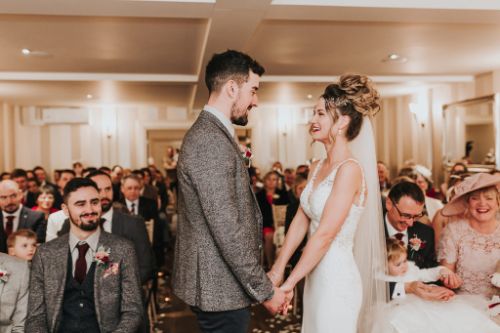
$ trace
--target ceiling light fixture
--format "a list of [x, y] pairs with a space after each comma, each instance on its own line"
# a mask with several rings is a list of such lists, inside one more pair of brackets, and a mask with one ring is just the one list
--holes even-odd
[[312, 99], [313, 95], [312, 97], [312, 94], [308, 94], [307, 97], [307, 99]]
[[91, 94], [87, 94], [86, 97], [88, 99], [92, 99], [93, 97], [93, 95]]
[[403, 63], [407, 62], [407, 58], [397, 53], [391, 53], [381, 61], [386, 62], [394, 62]]
[[31, 50], [26, 48], [23, 48], [21, 52], [22, 52], [23, 55], [29, 55], [31, 54]]

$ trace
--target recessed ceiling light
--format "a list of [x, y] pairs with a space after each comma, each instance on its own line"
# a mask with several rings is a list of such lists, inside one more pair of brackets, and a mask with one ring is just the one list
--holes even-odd
[[23, 48], [21, 52], [22, 52], [23, 55], [29, 55], [31, 52], [31, 50], [26, 48]]
[[407, 58], [397, 53], [390, 53], [388, 56], [381, 60], [384, 62], [396, 62], [403, 63], [407, 61]]
[[87, 94], [86, 97], [88, 99], [92, 99], [93, 97], [93, 95], [91, 94]]
[[308, 94], [307, 97], [307, 99], [312, 99], [313, 95], [312, 97], [312, 94]]

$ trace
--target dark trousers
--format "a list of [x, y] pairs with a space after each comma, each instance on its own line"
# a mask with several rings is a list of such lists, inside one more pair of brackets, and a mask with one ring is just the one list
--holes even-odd
[[245, 308], [237, 310], [218, 312], [205, 312], [196, 307], [191, 307], [191, 310], [195, 313], [200, 328], [203, 333], [247, 333], [250, 320], [250, 308]]

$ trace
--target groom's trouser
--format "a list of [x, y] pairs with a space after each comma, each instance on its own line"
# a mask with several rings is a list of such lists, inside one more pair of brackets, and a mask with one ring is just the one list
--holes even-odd
[[203, 333], [245, 333], [247, 332], [250, 320], [250, 308], [245, 308], [236, 310], [219, 312], [205, 312], [196, 307], [191, 307], [191, 309], [196, 315], [200, 328]]

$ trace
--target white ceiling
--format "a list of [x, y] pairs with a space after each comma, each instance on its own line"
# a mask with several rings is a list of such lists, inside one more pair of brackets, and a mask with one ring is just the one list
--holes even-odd
[[[389, 94], [417, 79], [425, 83], [433, 82], [470, 81], [474, 75], [500, 68], [500, 1], [419, 0], [403, 1], [380, 0], [374, 5], [374, 1], [308, 0], [214, 0], [182, 1], [148, 0], [3, 0], [0, 6], [0, 100], [15, 104], [27, 105], [107, 103], [141, 103], [180, 106], [196, 109], [202, 106], [207, 96], [203, 81], [204, 66], [213, 53], [232, 48], [247, 52], [264, 65], [268, 79], [262, 86], [260, 97], [261, 103], [278, 103], [287, 98], [292, 102], [307, 102], [307, 94], [317, 96], [327, 81], [349, 70], [375, 76], [383, 92]], [[395, 51], [408, 59], [405, 63], [382, 62], [384, 58]], [[40, 56], [25, 56], [21, 54], [22, 47], [38, 52]], [[283, 97], [282, 91], [290, 91], [289, 97]], [[95, 97], [91, 100], [86, 99], [87, 93]]]

